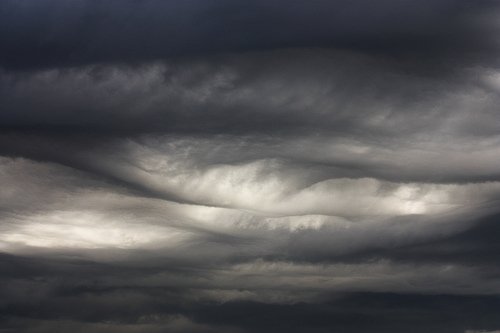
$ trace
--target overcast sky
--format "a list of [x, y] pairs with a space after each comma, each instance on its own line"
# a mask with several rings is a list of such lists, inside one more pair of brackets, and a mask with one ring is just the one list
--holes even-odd
[[60, 333], [252, 333], [256, 332], [357, 333], [469, 333], [500, 331], [500, 2], [495, 0], [106, 0], [0, 0], [0, 332]]

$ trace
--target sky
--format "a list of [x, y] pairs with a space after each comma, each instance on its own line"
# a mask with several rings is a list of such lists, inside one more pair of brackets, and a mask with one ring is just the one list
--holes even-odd
[[496, 333], [500, 328], [500, 4], [497, 0], [251, 0], [1, 0], [0, 13], [0, 333], [87, 333], [286, 333], [414, 333]]

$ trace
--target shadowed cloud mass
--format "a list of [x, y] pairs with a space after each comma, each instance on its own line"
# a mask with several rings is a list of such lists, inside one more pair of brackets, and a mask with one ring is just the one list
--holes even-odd
[[495, 1], [440, 0], [434, 1], [385, 0], [381, 1], [181, 1], [5, 0], [0, 3], [0, 326], [2, 332], [346, 332], [494, 332], [500, 330], [500, 224], [500, 128], [499, 3]]

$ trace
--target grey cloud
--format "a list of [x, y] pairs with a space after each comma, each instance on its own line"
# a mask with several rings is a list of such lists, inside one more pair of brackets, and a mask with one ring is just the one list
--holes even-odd
[[438, 0], [418, 2], [402, 0], [367, 1], [180, 1], [6, 0], [0, 3], [0, 330], [11, 332], [352, 332], [438, 332], [461, 333], [499, 330], [500, 285], [498, 281], [500, 173], [498, 30], [499, 4], [495, 1]]
[[21, 69], [39, 67], [51, 67], [108, 62], [141, 62], [176, 56], [201, 56], [213, 53], [271, 49], [287, 47], [320, 47], [345, 48], [406, 57], [414, 62], [415, 56], [426, 58], [425, 62], [441, 65], [472, 63], [486, 58], [498, 48], [495, 37], [499, 29], [495, 22], [498, 5], [495, 1], [482, 0], [473, 2], [456, 0], [427, 1], [416, 3], [404, 0], [388, 0], [374, 4], [370, 1], [317, 1], [312, 5], [299, 1], [255, 1], [251, 3], [228, 1], [185, 1], [181, 3], [173, 1], [109, 1], [105, 3], [81, 0], [70, 4], [57, 0], [38, 1], [3, 1], [0, 10], [2, 17], [0, 41], [5, 51], [0, 60], [3, 67]]
[[257, 160], [276, 160], [283, 171], [300, 172], [299, 182], [304, 186], [329, 178], [352, 177], [370, 177], [393, 181], [456, 183], [498, 180], [498, 123], [495, 110], [498, 94], [490, 85], [496, 82], [493, 69], [473, 69], [445, 78], [412, 75], [385, 65], [381, 60], [352, 54], [288, 51], [232, 58], [228, 61], [159, 64], [136, 68], [124, 67], [87, 68], [45, 71], [19, 77], [7, 73], [2, 82], [6, 111], [3, 116], [4, 130], [0, 148], [7, 156], [25, 156], [36, 160], [51, 161], [82, 170], [148, 196], [183, 202], [193, 200], [137, 179], [134, 157], [128, 157], [127, 140], [132, 139], [154, 154], [175, 154], [202, 169], [212, 164], [250, 163]]
[[[498, 322], [496, 311], [498, 304], [498, 296], [460, 295], [435, 295], [379, 293], [356, 293], [324, 294], [320, 302], [284, 303], [264, 303], [252, 301], [231, 301], [220, 303], [201, 301], [191, 305], [184, 300], [190, 293], [181, 287], [171, 288], [147, 288], [131, 285], [114, 288], [100, 287], [104, 271], [119, 277], [127, 272], [116, 267], [101, 266], [91, 263], [74, 264], [66, 267], [61, 261], [45, 262], [37, 260], [39, 268], [49, 263], [54, 276], [66, 276], [66, 284], [50, 291], [45, 297], [19, 303], [11, 302], [8, 306], [2, 305], [2, 325], [15, 331], [42, 329], [47, 330], [51, 327], [72, 327], [76, 329], [110, 332], [121, 329], [134, 331], [175, 329], [202, 332], [214, 330], [231, 332], [248, 331], [300, 331], [309, 330], [323, 332], [333, 328], [355, 332], [369, 328], [375, 331], [399, 330], [410, 326], [418, 333], [423, 324], [430, 332], [462, 332], [464, 327], [476, 329], [494, 329]], [[24, 290], [41, 290], [41, 284], [47, 284], [47, 278], [40, 275], [41, 271], [30, 269], [38, 279], [24, 282]], [[32, 260], [16, 257], [2, 259], [25, 266], [33, 266]], [[91, 286], [85, 278], [85, 273], [93, 277]], [[249, 319], [254, 318], [267, 318], [266, 322]], [[137, 270], [127, 270], [135, 274]]]
[[[87, 67], [76, 69], [42, 71], [21, 75], [3, 73], [1, 84], [5, 110], [2, 116], [4, 130], [11, 130], [68, 132], [134, 134], [146, 133], [249, 134], [254, 133], [271, 135], [284, 134], [326, 134], [375, 137], [382, 135], [414, 135], [424, 131], [433, 132], [444, 129], [445, 134], [475, 135], [479, 133], [492, 134], [499, 130], [494, 111], [499, 94], [489, 86], [496, 70], [478, 68], [463, 70], [448, 78], [413, 75], [390, 65], [380, 59], [353, 54], [318, 50], [314, 51], [278, 51], [262, 54], [223, 57], [212, 61], [175, 62], [138, 67]], [[478, 120], [467, 117], [471, 110], [482, 115]]]

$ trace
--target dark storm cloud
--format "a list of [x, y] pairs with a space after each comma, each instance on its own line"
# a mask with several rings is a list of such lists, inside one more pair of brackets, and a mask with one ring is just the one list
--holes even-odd
[[[500, 323], [497, 314], [500, 304], [499, 296], [374, 293], [349, 293], [325, 294], [322, 301], [313, 303], [274, 304], [251, 301], [231, 301], [222, 303], [204, 300], [193, 303], [189, 301], [193, 294], [193, 290], [184, 285], [147, 287], [139, 285], [140, 276], [154, 273], [158, 269], [150, 270], [143, 266], [141, 270], [116, 265], [106, 265], [85, 261], [23, 258], [15, 256], [2, 256], [2, 281], [18, 287], [2, 294], [2, 326], [9, 332], [46, 332], [67, 327], [77, 331], [108, 332], [158, 332], [162, 331], [185, 332], [329, 332], [333, 329], [345, 332], [398, 332], [402, 331], [421, 332], [423, 326], [427, 332], [455, 332], [495, 330]], [[193, 272], [170, 270], [171, 274], [180, 274], [188, 279]], [[128, 276], [128, 284], [120, 285], [120, 276]]]
[[[206, 60], [170, 61], [135, 67], [125, 66], [95, 66], [39, 71], [20, 74], [4, 72], [0, 78], [0, 96], [3, 101], [3, 111], [0, 119], [3, 132], [19, 130], [41, 132], [122, 135], [134, 135], [146, 133], [175, 133], [192, 135], [215, 134], [264, 134], [269, 136], [290, 135], [328, 135], [375, 138], [382, 135], [391, 136], [411, 135], [423, 131], [436, 132], [451, 119], [450, 126], [446, 131], [454, 131], [456, 135], [478, 136], [495, 134], [499, 129], [496, 113], [499, 87], [498, 72], [493, 68], [481, 66], [462, 68], [450, 76], [432, 76], [408, 72], [404, 67], [394, 66], [399, 61], [388, 61], [384, 58], [327, 50], [283, 50], [271, 52], [221, 56]], [[472, 111], [479, 116], [471, 117]]]
[[[366, 244], [366, 247], [353, 248], [347, 253], [341, 254], [332, 252], [333, 245], [327, 242], [335, 237], [326, 229], [317, 232], [309, 231], [292, 236], [291, 246], [283, 253], [282, 258], [295, 261], [340, 262], [376, 261], [384, 258], [397, 262], [461, 264], [483, 268], [486, 276], [496, 277], [500, 274], [496, 264], [500, 255], [497, 239], [500, 233], [499, 226], [500, 217], [497, 213], [478, 219], [472, 226], [447, 232], [443, 226], [439, 227], [439, 232], [433, 230], [434, 237], [418, 237], [415, 232], [407, 234], [403, 237], [392, 238], [385, 236], [383, 241], [379, 243]], [[390, 227], [396, 230], [402, 225], [414, 223], [409, 221], [400, 221]], [[372, 236], [378, 231], [372, 230]], [[403, 239], [406, 239], [403, 243], [398, 243]], [[402, 233], [400, 230], [393, 233]], [[347, 233], [342, 237], [348, 237]]]
[[[0, 83], [4, 109], [0, 117], [4, 134], [0, 148], [5, 155], [53, 161], [95, 173], [126, 184], [128, 180], [100, 164], [101, 156], [119, 152], [122, 139], [133, 139], [153, 149], [170, 141], [192, 140], [205, 147], [190, 154], [200, 163], [241, 163], [260, 159], [277, 158], [312, 172], [314, 181], [336, 177], [373, 177], [394, 181], [458, 182], [495, 180], [499, 178], [496, 134], [500, 127], [496, 110], [498, 99], [498, 79], [493, 69], [479, 68], [461, 70], [450, 77], [432, 77], [405, 72], [380, 58], [332, 51], [304, 51], [296, 50], [222, 57], [205, 61], [186, 61], [159, 63], [137, 67], [88, 67], [20, 74], [6, 73]], [[143, 137], [166, 137], [155, 143], [148, 143]], [[179, 149], [193, 151], [188, 142]], [[139, 184], [135, 184], [138, 190], [148, 190]], [[150, 189], [150, 195], [162, 195]], [[168, 199], [182, 200], [169, 194]], [[448, 166], [449, 159], [457, 162]]]
[[316, 1], [312, 4], [305, 1], [202, 1], [198, 0], [180, 1], [91, 1], [82, 0], [67, 2], [59, 0], [25, 1], [7, 0], [0, 5], [0, 42], [2, 50], [0, 61], [4, 68], [19, 68], [53, 67], [108, 62], [141, 62], [175, 56], [197, 56], [212, 53], [271, 49], [287, 47], [321, 47], [346, 48], [371, 52], [427, 58], [422, 62], [435, 62], [445, 66], [450, 63], [475, 62], [488, 56], [498, 48], [496, 18], [499, 3], [488, 0], [471, 1], [465, 0], [412, 1], [406, 0], [387, 0], [374, 2], [368, 0], [346, 1]]
[[499, 233], [500, 167], [500, 73], [498, 65], [500, 4], [494, 0], [264, 1], [5, 0], [0, 2], [0, 332], [201, 332], [211, 333], [292, 332], [443, 332], [456, 333], [497, 332], [500, 327]]
[[382, 252], [378, 254], [375, 249], [362, 254], [369, 257], [390, 257], [396, 260], [413, 261], [417, 261], [422, 260], [426, 261], [447, 262], [461, 262], [470, 265], [482, 265], [489, 266], [485, 273], [494, 276], [499, 276], [500, 272], [496, 266], [500, 253], [500, 245], [496, 240], [500, 234], [500, 216], [497, 214], [483, 219], [475, 226], [469, 230], [444, 240], [427, 242], [422, 244], [415, 245], [401, 248], [391, 254]]

